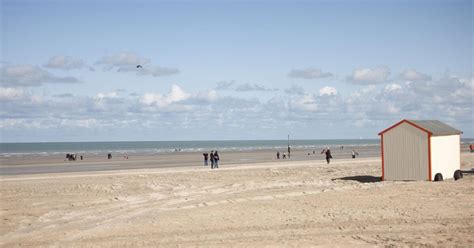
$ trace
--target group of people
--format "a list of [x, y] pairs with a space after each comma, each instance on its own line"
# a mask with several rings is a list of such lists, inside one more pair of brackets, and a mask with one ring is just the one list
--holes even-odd
[[[71, 154], [67, 153], [66, 156], [66, 160], [71, 161], [76, 161], [77, 159], [77, 154]], [[81, 160], [83, 160], [83, 156], [81, 154], [80, 159]]]
[[[330, 159], [333, 158], [330, 150], [329, 147], [327, 147], [321, 151], [321, 154], [323, 154], [324, 152], [326, 159], [328, 165], [330, 163]], [[351, 155], [352, 159], [354, 159], [360, 154], [357, 152], [353, 149], [352, 148]], [[341, 151], [343, 148], [343, 146], [341, 146]]]
[[[286, 159], [287, 158], [287, 154], [284, 152], [283, 151], [282, 158], [282, 159]], [[276, 155], [277, 159], [280, 159], [280, 152], [278, 151]]]
[[[333, 158], [331, 152], [330, 148], [328, 147], [327, 147], [323, 149], [320, 154], [324, 154], [327, 162], [327, 164], [329, 164], [331, 159]], [[352, 159], [354, 159], [360, 154], [353, 149], [352, 148], [351, 155]], [[280, 154], [279, 150], [276, 154], [276, 158], [279, 159], [280, 159]], [[282, 158], [284, 159], [286, 158], [286, 154], [284, 152]], [[315, 154], [315, 150], [314, 151], [313, 149], [312, 154]], [[343, 148], [343, 146], [340, 146], [341, 151]], [[308, 156], [312, 155], [310, 154], [312, 153], [307, 153]]]
[[213, 151], [213, 150], [209, 153], [203, 153], [204, 161], [204, 165], [207, 166], [208, 166], [210, 159], [211, 165], [211, 169], [218, 168], [219, 168], [219, 162], [220, 158], [218, 152], [219, 151]]
[[[329, 147], [327, 147], [321, 151], [321, 154], [325, 154], [326, 160], [328, 165], [330, 163], [330, 159], [333, 158]], [[352, 159], [354, 159], [360, 154], [357, 152], [353, 149], [352, 148], [351, 155]], [[341, 146], [341, 151], [343, 148], [343, 146]]]

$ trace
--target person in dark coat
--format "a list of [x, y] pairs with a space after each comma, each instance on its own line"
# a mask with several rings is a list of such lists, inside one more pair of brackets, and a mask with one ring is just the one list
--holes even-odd
[[351, 153], [352, 154], [352, 158], [355, 159], [357, 155], [358, 156], [359, 155], [358, 152], [357, 152], [353, 149]]
[[214, 156], [214, 152], [212, 149], [209, 155], [210, 156], [211, 168], [212, 169], [214, 169], [214, 162], [215, 164]]
[[203, 153], [204, 159], [204, 165], [207, 166], [208, 166], [208, 158], [209, 154], [207, 153]]
[[325, 149], [320, 153], [322, 154], [324, 153], [326, 157], [327, 164], [331, 163], [330, 162], [331, 157], [332, 158], [331, 152], [329, 148], [330, 147], [326, 147], [326, 149]]
[[220, 159], [217, 151], [215, 151], [214, 156], [214, 162], [215, 168], [219, 168], [218, 163], [219, 165], [219, 159]]

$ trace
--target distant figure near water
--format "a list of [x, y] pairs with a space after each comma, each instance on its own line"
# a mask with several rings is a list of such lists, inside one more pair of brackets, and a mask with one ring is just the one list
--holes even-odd
[[207, 166], [208, 166], [208, 156], [209, 154], [207, 153], [203, 153], [204, 159], [204, 165]]
[[70, 153], [66, 154], [66, 159], [69, 161], [76, 161], [77, 157], [77, 155], [75, 154], [68, 154]]
[[220, 158], [217, 151], [215, 151], [214, 154], [214, 166], [215, 168], [219, 168], [219, 162]]
[[357, 155], [358, 156], [359, 155], [358, 152], [356, 152], [353, 148], [351, 154], [352, 152], [352, 158], [355, 159]]
[[277, 159], [280, 159], [280, 153], [279, 150], [276, 154]]
[[211, 169], [214, 169], [215, 160], [214, 157], [214, 152], [215, 151], [211, 150], [210, 155]]

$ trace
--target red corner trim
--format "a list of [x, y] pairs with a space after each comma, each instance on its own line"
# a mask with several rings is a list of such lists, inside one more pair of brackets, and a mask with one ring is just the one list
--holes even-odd
[[432, 171], [431, 154], [431, 135], [432, 134], [428, 133], [428, 177], [429, 175], [428, 181], [431, 181], [432, 175]]
[[381, 180], [384, 181], [384, 152], [383, 143], [384, 145], [383, 138], [383, 134], [381, 134], [381, 152], [382, 168], [382, 176]]
[[405, 122], [425, 132], [431, 135], [432, 135], [432, 132], [421, 127], [412, 122], [409, 121], [405, 119], [404, 119], [399, 122], [393, 125], [388, 128], [387, 128], [379, 133], [377, 134], [380, 135], [381, 135], [386, 132], [400, 125]]

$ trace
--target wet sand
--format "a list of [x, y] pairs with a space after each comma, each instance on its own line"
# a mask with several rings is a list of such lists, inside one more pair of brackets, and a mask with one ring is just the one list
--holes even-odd
[[[73, 172], [86, 172], [155, 168], [188, 167], [204, 166], [202, 152], [173, 152], [171, 153], [155, 154], [151, 155], [147, 154], [128, 154], [128, 159], [124, 158], [123, 154], [113, 154], [112, 160], [107, 159], [106, 154], [101, 155], [89, 154], [84, 154], [84, 160], [68, 161], [61, 155], [39, 156], [32, 156], [32, 155], [2, 158], [0, 160], [0, 175], [10, 175], [33, 174]], [[276, 150], [255, 150], [253, 151], [220, 151], [219, 153], [221, 158], [220, 163], [221, 167], [225, 167], [229, 165], [235, 165], [251, 163], [274, 162], [285, 162], [288, 160], [276, 159]], [[379, 156], [380, 151], [378, 146], [366, 146], [364, 147], [347, 147], [343, 149], [332, 149], [333, 157], [339, 159], [347, 159], [351, 157], [351, 149], [355, 148], [360, 154], [359, 158]], [[324, 156], [320, 152], [315, 150], [315, 155], [311, 149], [294, 149], [291, 154], [291, 161], [324, 161]], [[281, 158], [284, 151], [280, 150]]]
[[[339, 247], [396, 246], [472, 247], [474, 226], [474, 180], [472, 175], [466, 175], [461, 181], [447, 180], [443, 182], [380, 182], [380, 160], [377, 156], [355, 159], [336, 159], [328, 166], [322, 157], [307, 159], [295, 156], [295, 160], [275, 160], [246, 163], [230, 163], [215, 171], [201, 165], [160, 168], [91, 171], [85, 172], [28, 174], [12, 176], [0, 175], [1, 210], [0, 245], [4, 247], [27, 246], [90, 246], [94, 247], [143, 246], [268, 247], [335, 246]], [[474, 154], [462, 153], [462, 169], [474, 168]], [[124, 162], [137, 166], [141, 163], [153, 163], [153, 158], [143, 158], [142, 162]], [[231, 155], [225, 157], [232, 161]]]

